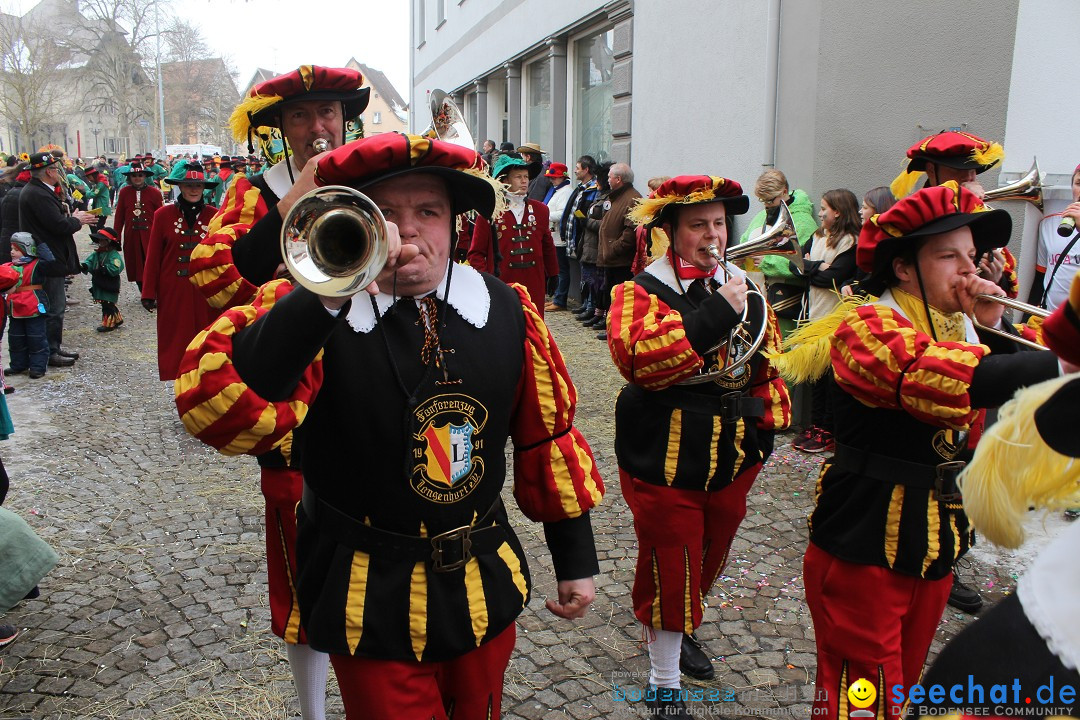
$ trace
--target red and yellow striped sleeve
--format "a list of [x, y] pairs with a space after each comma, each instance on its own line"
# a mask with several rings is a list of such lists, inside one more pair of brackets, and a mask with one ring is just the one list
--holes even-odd
[[651, 390], [663, 389], [694, 375], [704, 364], [704, 360], [692, 347], [686, 336], [682, 315], [632, 280], [614, 288], [608, 318], [608, 344], [615, 366], [629, 382]]
[[[780, 431], [789, 427], [791, 420], [791, 401], [788, 388], [771, 362], [765, 360], [757, 376], [752, 381], [752, 387], [748, 393], [752, 396], [762, 397], [765, 402], [765, 415], [755, 423], [759, 429], [766, 430]], [[761, 351], [767, 356], [782, 354], [782, 339], [776, 316], [771, 306], [768, 306], [768, 316], [765, 339]]]
[[576, 517], [598, 505], [604, 493], [604, 486], [590, 448], [582, 433], [573, 426], [576, 403], [576, 391], [558, 347], [523, 286], [511, 284], [521, 298], [525, 319], [524, 365], [515, 400], [511, 431], [514, 444], [514, 496], [525, 515], [534, 521], [553, 522]]
[[231, 184], [218, 211], [211, 221], [207, 235], [191, 253], [189, 278], [213, 308], [227, 308], [250, 303], [257, 292], [257, 287], [241, 276], [233, 263], [232, 248], [237, 239], [247, 233], [268, 211], [259, 189], [250, 183], [245, 176], [240, 175]]
[[270, 402], [259, 396], [245, 384], [232, 363], [232, 343], [236, 333], [252, 324], [293, 288], [287, 280], [275, 280], [259, 288], [253, 304], [229, 309], [191, 341], [181, 361], [174, 389], [178, 413], [187, 430], [198, 439], [227, 455], [251, 454], [257, 455], [270, 451], [290, 439], [291, 431], [302, 422], [322, 383], [322, 351], [308, 368], [291, 397], [281, 402]]
[[1018, 297], [1019, 287], [1019, 280], [1017, 270], [1018, 263], [1014, 255], [1006, 248], [1001, 248], [1004, 259], [1004, 266], [1003, 271], [999, 285], [1006, 293], [1008, 297], [1015, 299]]
[[1014, 327], [1022, 338], [1040, 345], [1046, 348], [1046, 343], [1043, 331], [1044, 318], [1034, 315], [1024, 324], [1014, 324]]
[[986, 346], [961, 342], [936, 342], [929, 336], [917, 330], [907, 319], [885, 306], [867, 304], [857, 308], [846, 316], [831, 339], [831, 358], [836, 380], [843, 389], [864, 404], [873, 407], [904, 410], [923, 423], [965, 431], [977, 417], [979, 412], [970, 405], [969, 388], [977, 365], [989, 351]]

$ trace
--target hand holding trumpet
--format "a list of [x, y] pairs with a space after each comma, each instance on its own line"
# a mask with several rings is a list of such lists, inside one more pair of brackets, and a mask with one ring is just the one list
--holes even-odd
[[741, 276], [734, 275], [723, 285], [717, 291], [729, 304], [736, 313], [742, 314], [746, 306], [746, 301], [748, 288], [745, 278]]

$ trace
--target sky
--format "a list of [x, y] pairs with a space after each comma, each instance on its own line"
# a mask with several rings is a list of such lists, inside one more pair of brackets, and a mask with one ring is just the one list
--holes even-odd
[[190, 0], [185, 3], [171, 3], [172, 11], [200, 28], [208, 45], [215, 53], [229, 58], [238, 72], [238, 89], [243, 90], [258, 66], [283, 73], [304, 64], [341, 66], [353, 56], [361, 63], [385, 73], [403, 98], [408, 99], [409, 65], [409, 2], [405, 0], [215, 0]]
[[[258, 66], [283, 73], [305, 64], [341, 66], [354, 56], [361, 63], [385, 73], [403, 98], [408, 101], [409, 62], [409, 10], [411, 3], [406, 0], [171, 0], [162, 0], [162, 7], [200, 28], [208, 46], [214, 54], [227, 57], [238, 72], [238, 90], [243, 90]], [[39, 0], [0, 0], [0, 10], [19, 15], [36, 5]]]

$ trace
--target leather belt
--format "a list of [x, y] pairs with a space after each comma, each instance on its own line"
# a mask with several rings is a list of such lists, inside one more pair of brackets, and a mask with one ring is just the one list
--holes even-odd
[[536, 261], [529, 261], [527, 262], [510, 262], [509, 265], [510, 268], [519, 269], [523, 269], [530, 268], [536, 266]]
[[938, 501], [953, 503], [959, 502], [963, 499], [956, 483], [957, 477], [967, 464], [963, 461], [949, 461], [934, 465], [907, 461], [899, 458], [857, 449], [837, 442], [835, 455], [832, 464], [842, 470], [864, 477], [886, 483], [902, 485], [908, 487], [932, 490]]
[[359, 521], [335, 508], [319, 498], [305, 482], [303, 489], [301, 505], [305, 514], [337, 542], [342, 546], [372, 555], [393, 554], [396, 559], [405, 559], [414, 563], [431, 561], [434, 572], [449, 572], [463, 568], [472, 557], [496, 552], [507, 539], [506, 531], [494, 521], [502, 504], [500, 498], [476, 524], [457, 528], [428, 538], [405, 535], [377, 528]]
[[723, 423], [732, 423], [741, 418], [762, 418], [765, 414], [765, 403], [763, 398], [749, 396], [739, 391], [733, 391], [720, 395], [714, 395], [689, 391], [681, 388], [672, 387], [656, 391], [650, 391], [635, 385], [627, 385], [628, 391], [639, 393], [649, 400], [665, 407], [721, 417]]

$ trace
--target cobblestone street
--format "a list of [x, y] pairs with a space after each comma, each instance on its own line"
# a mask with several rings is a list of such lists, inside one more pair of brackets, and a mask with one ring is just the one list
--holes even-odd
[[[82, 302], [68, 309], [64, 343], [83, 355], [73, 369], [50, 369], [45, 379], [10, 378], [18, 392], [8, 397], [16, 434], [0, 447], [13, 487], [5, 505], [21, 515], [60, 553], [60, 565], [42, 581], [40, 599], [24, 602], [2, 619], [26, 630], [0, 654], [0, 717], [67, 718], [292, 718], [299, 714], [282, 645], [270, 632], [265, 582], [262, 505], [254, 459], [222, 457], [188, 436], [177, 418], [170, 385], [157, 380], [154, 317], [140, 307], [134, 285], [126, 284], [119, 304], [127, 323], [117, 332], [98, 335], [99, 308], [89, 301], [87, 278], [76, 277], [70, 293]], [[597, 600], [586, 620], [569, 623], [543, 609], [555, 585], [540, 526], [524, 521], [506, 492], [523, 542], [532, 557], [535, 596], [518, 623], [517, 648], [505, 681], [504, 717], [533, 718], [641, 717], [644, 704], [623, 701], [647, 684], [647, 658], [630, 603], [635, 541], [630, 514], [620, 495], [613, 446], [613, 404], [621, 383], [605, 346], [566, 313], [551, 313], [548, 318], [580, 392], [577, 421], [593, 448], [609, 493], [593, 520], [600, 560]], [[751, 492], [748, 511], [725, 572], [711, 596], [699, 636], [716, 660], [717, 678], [704, 686], [720, 690], [721, 703], [692, 703], [700, 712], [735, 717], [809, 717], [815, 662], [813, 630], [803, 596], [801, 573], [808, 515], [820, 458], [798, 454], [785, 436]], [[1013, 564], [981, 555], [960, 572], [992, 603], [1015, 585]], [[971, 619], [949, 608], [932, 652]], [[331, 678], [330, 714], [341, 718], [341, 704]], [[80, 255], [88, 252], [84, 234], [79, 236]]]

